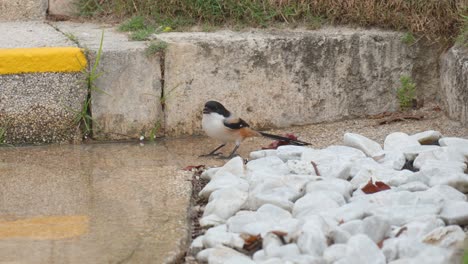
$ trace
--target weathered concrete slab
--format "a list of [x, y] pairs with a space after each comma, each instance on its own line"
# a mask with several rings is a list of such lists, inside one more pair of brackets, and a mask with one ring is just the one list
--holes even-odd
[[196, 134], [200, 133], [201, 108], [208, 99], [219, 100], [233, 111], [240, 114], [256, 128], [283, 127], [337, 120], [397, 110], [398, 106], [396, 91], [400, 84], [399, 79], [402, 75], [417, 75], [414, 65], [419, 51], [417, 46], [409, 46], [401, 41], [402, 34], [395, 32], [338, 28], [327, 28], [316, 31], [246, 32], [238, 33], [227, 31], [212, 33], [170, 33], [157, 35], [158, 38], [168, 42], [169, 47], [165, 55], [165, 59], [166, 129], [168, 135]]
[[172, 263], [183, 256], [189, 238], [187, 210], [190, 204], [191, 192], [191, 174], [180, 170], [182, 160], [174, 160], [172, 155], [168, 155], [167, 149], [162, 143], [142, 146], [138, 144], [72, 145], [17, 148], [0, 148], [0, 155], [0, 230], [0, 253], [3, 262], [12, 263]]
[[84, 81], [85, 77], [80, 73], [33, 73], [35, 74], [4, 75], [0, 75], [0, 127], [6, 128], [6, 143], [36, 143], [61, 142], [78, 139], [80, 135], [79, 129], [75, 119], [76, 115], [74, 111], [81, 111], [82, 106], [87, 94], [86, 84]]
[[[0, 24], [0, 31], [3, 35], [0, 39], [0, 48], [8, 48], [1, 51], [3, 58], [12, 61], [19, 60], [19, 64], [15, 67], [14, 71], [5, 71], [12, 74], [0, 74], [0, 127], [6, 129], [6, 143], [31, 143], [60, 142], [73, 140], [80, 136], [80, 132], [77, 128], [75, 111], [80, 111], [87, 94], [87, 89], [84, 75], [80, 72], [81, 66], [79, 65], [74, 72], [61, 72], [62, 69], [48, 65], [53, 60], [47, 60], [48, 56], [57, 58], [56, 62], [64, 61], [67, 57], [71, 61], [77, 59], [74, 55], [61, 53], [62, 49], [50, 49], [46, 51], [35, 48], [52, 47], [75, 47], [74, 43], [70, 41], [63, 35], [47, 24], [36, 22], [9, 22]], [[28, 72], [38, 70], [24, 75], [20, 65], [26, 65], [30, 66]], [[45, 69], [56, 68], [57, 72], [41, 72]], [[1, 67], [9, 67], [14, 65], [0, 63]], [[15, 52], [18, 48], [26, 48]], [[78, 50], [83, 58], [83, 54]], [[42, 56], [40, 61], [38, 56]]]
[[78, 1], [76, 0], [49, 0], [49, 4], [48, 13], [52, 15], [73, 16], [77, 15], [78, 13]]
[[35, 20], [41, 20], [45, 19], [46, 13], [48, 6], [48, 0], [20, 0], [22, 1], [14, 0], [0, 0], [0, 22], [4, 21]]
[[0, 48], [21, 48], [44, 47], [58, 47], [77, 46], [65, 36], [46, 23], [40, 22], [33, 22], [6, 22], [0, 23], [0, 30], [1, 34], [0, 43]]
[[146, 57], [145, 52], [147, 43], [143, 42], [129, 41], [127, 35], [117, 32], [113, 27], [103, 27], [99, 25], [70, 23], [55, 23], [62, 33], [72, 34], [76, 37], [80, 45], [90, 50], [92, 54], [88, 65], [92, 67], [95, 55], [98, 51], [102, 32], [104, 30], [104, 38], [102, 55], [98, 69], [102, 74], [95, 82], [96, 86], [105, 93], [92, 90], [92, 113], [95, 124], [95, 137], [102, 139], [114, 139], [137, 138], [142, 134], [148, 134], [158, 122], [162, 123], [163, 118], [160, 101], [161, 93], [161, 80], [160, 58], [156, 56]]
[[440, 76], [443, 101], [445, 110], [450, 118], [460, 121], [463, 125], [468, 126], [468, 49], [460, 46], [454, 46], [441, 56]]

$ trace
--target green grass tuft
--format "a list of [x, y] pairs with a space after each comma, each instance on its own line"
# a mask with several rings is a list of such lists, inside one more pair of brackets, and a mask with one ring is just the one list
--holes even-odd
[[399, 1], [355, 0], [306, 0], [296, 1], [286, 0], [282, 1], [264, 0], [136, 0], [118, 0], [114, 1], [92, 0], [78, 0], [81, 15], [90, 15], [98, 18], [107, 16], [113, 18], [122, 19], [134, 16], [140, 17], [131, 19], [144, 23], [141, 17], [164, 27], [168, 26], [176, 30], [192, 26], [199, 26], [207, 23], [216, 26], [227, 26], [232, 28], [276, 26], [279, 22], [289, 26], [304, 25], [312, 28], [316, 28], [324, 23], [336, 25], [353, 25], [365, 27], [379, 27], [410, 32], [417, 36], [427, 36], [436, 40], [454, 39], [459, 34], [463, 27], [463, 15], [467, 16], [466, 5], [462, 4], [464, 0], [405, 0]]
[[154, 55], [167, 49], [168, 45], [166, 42], [162, 41], [154, 41], [149, 44], [145, 51], [145, 55], [148, 57], [150, 57]]
[[397, 97], [399, 101], [400, 107], [403, 110], [409, 108], [413, 106], [413, 103], [416, 98], [416, 85], [409, 76], [401, 76], [400, 79], [401, 85], [397, 90]]
[[405, 33], [402, 37], [402, 42], [408, 45], [411, 45], [415, 43], [416, 39], [412, 33], [410, 32]]
[[150, 36], [154, 33], [155, 33], [155, 29], [153, 28], [144, 28], [146, 29], [142, 29], [132, 32], [129, 38], [134, 41], [141, 41], [148, 40]]
[[465, 47], [468, 47], [468, 15], [461, 15], [461, 16], [463, 20], [463, 25], [458, 36], [457, 37], [456, 42], [461, 45]]
[[147, 27], [145, 23], [145, 18], [142, 16], [135, 16], [125, 21], [120, 25], [118, 29], [121, 31], [128, 32], [132, 32], [136, 31], [145, 30]]

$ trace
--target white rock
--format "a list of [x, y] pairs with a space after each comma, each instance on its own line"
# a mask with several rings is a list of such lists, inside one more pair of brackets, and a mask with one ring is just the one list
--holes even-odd
[[390, 229], [390, 225], [388, 221], [384, 218], [377, 216], [372, 216], [368, 217], [363, 220], [362, 233], [366, 235], [376, 243], [377, 243], [383, 240], [386, 236]]
[[318, 172], [322, 177], [339, 178], [346, 179], [349, 177], [349, 173], [351, 166], [351, 161], [349, 161], [349, 156], [345, 156], [341, 157], [339, 154], [332, 150], [327, 149], [317, 150], [313, 149], [309, 149], [304, 151], [301, 157], [301, 161], [310, 164], [313, 162], [317, 165]]
[[273, 250], [271, 250], [265, 251], [266, 256], [275, 258], [275, 257], [283, 259], [288, 259], [292, 258], [301, 254], [299, 248], [295, 243], [290, 243], [292, 244], [283, 245], [278, 247]]
[[206, 249], [198, 253], [196, 257], [198, 261], [207, 262], [210, 264], [256, 264], [252, 259], [233, 249], [227, 247], [219, 246], [214, 248]]
[[423, 220], [409, 222], [409, 223], [405, 225], [403, 231], [401, 227], [395, 228], [389, 236], [394, 237], [399, 233], [400, 233], [399, 237], [402, 238], [407, 237], [416, 240], [421, 241], [424, 236], [435, 229], [440, 227], [444, 227], [445, 223], [437, 216], [432, 216], [434, 217], [427, 218]]
[[454, 224], [464, 226], [468, 224], [468, 202], [464, 201], [446, 201], [444, 205], [440, 214], [440, 217], [448, 224]]
[[445, 161], [433, 160], [429, 160], [425, 162], [420, 166], [421, 171], [422, 170], [426, 170], [437, 169], [442, 172], [446, 174], [449, 173], [464, 173], [464, 172], [467, 168], [467, 167], [466, 163], [462, 162], [454, 161]]
[[265, 204], [271, 204], [279, 207], [289, 211], [292, 209], [294, 203], [291, 201], [297, 199], [301, 194], [291, 188], [286, 186], [282, 187], [277, 187], [269, 189], [263, 187], [261, 192], [252, 193], [252, 198], [250, 198], [250, 207], [257, 208]]
[[302, 160], [288, 160], [286, 163], [291, 172], [291, 173], [305, 175], [316, 175], [316, 172], [313, 166], [310, 162], [306, 162]]
[[237, 156], [228, 161], [225, 165], [218, 170], [213, 177], [214, 178], [220, 176], [222, 177], [225, 173], [229, 173], [234, 175], [238, 177], [243, 177], [245, 176], [244, 163], [243, 159], [241, 157]]
[[306, 195], [297, 200], [294, 204], [292, 212], [296, 218], [300, 218], [305, 217], [309, 215], [318, 213], [326, 210], [332, 208], [337, 208], [346, 203], [342, 195], [336, 192], [330, 191], [319, 191], [317, 192], [307, 193]]
[[440, 146], [451, 146], [458, 148], [462, 148], [466, 150], [468, 150], [468, 139], [459, 138], [455, 137], [446, 137], [439, 139], [439, 142]]
[[223, 223], [230, 217], [240, 210], [240, 209], [246, 201], [248, 196], [247, 192], [239, 190], [235, 188], [224, 188], [226, 189], [215, 190], [210, 196], [209, 201], [205, 208], [202, 219], [200, 221], [201, 226], [208, 226], [217, 225]]
[[334, 243], [339, 244], [346, 244], [349, 239], [352, 235], [348, 232], [344, 230], [339, 226], [338, 226], [328, 234], [328, 237], [331, 238]]
[[319, 257], [312, 256], [308, 255], [299, 255], [289, 258], [284, 258], [282, 259], [284, 264], [326, 264], [325, 260], [323, 258]]
[[358, 263], [360, 264], [365, 263], [383, 264], [386, 263], [385, 257], [382, 252], [377, 246], [375, 242], [370, 239], [367, 236], [360, 234], [354, 236], [349, 239], [347, 244], [345, 257], [340, 259], [337, 263], [347, 263], [351, 264]]
[[401, 152], [404, 149], [410, 147], [416, 146], [420, 146], [421, 145], [418, 141], [418, 140], [412, 137], [411, 137], [405, 133], [399, 132], [395, 132], [390, 134], [385, 138], [384, 145], [384, 150], [387, 151], [397, 151]]
[[203, 241], [204, 236], [202, 235], [203, 236], [199, 236], [193, 240], [190, 246], [190, 253], [194, 255], [198, 254], [198, 252], [199, 252], [204, 248]]
[[436, 215], [441, 211], [441, 206], [436, 204], [432, 205], [428, 204], [422, 204], [418, 205], [402, 205], [383, 207], [375, 208], [371, 210], [370, 214], [373, 215], [382, 217], [387, 219], [391, 225], [395, 225], [400, 226], [412, 221], [414, 221], [418, 219], [422, 219]]
[[268, 149], [264, 150], [260, 150], [251, 152], [249, 155], [250, 160], [253, 160], [262, 158], [270, 156], [275, 156], [277, 155], [277, 151], [274, 149]]
[[433, 145], [421, 145], [419, 146], [413, 146], [407, 147], [403, 149], [402, 150], [407, 160], [411, 161], [415, 159], [418, 155], [422, 153], [429, 152], [436, 150], [441, 147]]
[[256, 211], [240, 211], [235, 215], [227, 220], [228, 231], [235, 233], [244, 233], [252, 235], [265, 234], [271, 231], [280, 231], [288, 233], [295, 232], [299, 225], [299, 220], [293, 218], [289, 212], [276, 206], [269, 204], [265, 204]]
[[414, 134], [409, 137], [416, 139], [420, 144], [426, 145], [431, 144], [438, 141], [442, 136], [440, 132], [439, 131], [429, 130], [427, 131], [426, 131]]
[[368, 215], [372, 208], [378, 206], [374, 203], [362, 200], [363, 201], [357, 201], [350, 203], [348, 203], [338, 208], [328, 209], [320, 213], [320, 215], [326, 218], [331, 218], [339, 222], [346, 222], [357, 219], [361, 219]]
[[389, 169], [400, 170], [405, 166], [406, 160], [405, 155], [400, 151], [384, 151], [383, 154], [384, 155], [382, 159], [378, 161], [383, 166]]
[[312, 176], [300, 175], [286, 175], [274, 177], [256, 177], [260, 175], [253, 175], [249, 180], [250, 186], [249, 195], [248, 199], [243, 208], [243, 209], [254, 210], [258, 209], [261, 206], [268, 203], [273, 204], [289, 211], [291, 210], [294, 201], [304, 193], [304, 185], [310, 180]]
[[381, 146], [376, 142], [361, 135], [352, 133], [346, 133], [344, 136], [344, 145], [351, 147], [356, 148], [364, 152], [368, 157], [372, 157], [377, 156], [382, 153], [383, 150]]
[[457, 173], [449, 172], [447, 173], [442, 170], [437, 168], [422, 170], [418, 172], [429, 178], [429, 186], [444, 185], [448, 185], [464, 193], [468, 193], [468, 175], [463, 173]]
[[456, 162], [465, 163], [467, 160], [463, 153], [458, 149], [453, 147], [449, 147], [445, 146], [446, 147], [440, 147], [434, 150], [427, 152], [422, 153], [418, 155], [414, 161], [413, 166], [418, 169], [421, 169], [422, 165], [426, 163], [434, 160], [441, 161], [449, 161]]
[[334, 244], [327, 248], [326, 248], [323, 254], [323, 257], [327, 263], [334, 263], [339, 260], [345, 258], [347, 253], [347, 245], [343, 244]]
[[409, 182], [398, 186], [397, 188], [398, 190], [414, 192], [419, 191], [424, 191], [429, 189], [429, 185], [428, 187], [425, 183], [418, 181], [412, 181], [414, 182]]
[[238, 189], [242, 191], [248, 191], [249, 187], [249, 186], [248, 182], [244, 179], [237, 176], [231, 173], [227, 172], [215, 177], [200, 191], [199, 196], [206, 198], [208, 198], [211, 194], [213, 192], [220, 189], [227, 188], [234, 188]]
[[462, 248], [466, 235], [460, 226], [452, 225], [451, 226], [439, 227], [435, 229], [425, 236], [422, 240], [425, 243], [438, 246], [440, 247], [457, 249], [458, 248]]
[[382, 248], [381, 249], [383, 254], [384, 254], [387, 261], [388, 262], [397, 259], [398, 255], [398, 245], [399, 239], [395, 238], [388, 238], [390, 239], [385, 239], [383, 242]]
[[445, 200], [466, 201], [467, 199], [466, 195], [454, 188], [450, 186], [446, 185], [437, 185], [435, 186], [430, 188], [427, 192], [428, 193], [435, 193], [433, 194], [438, 195], [441, 197]]
[[362, 169], [352, 178], [350, 182], [354, 189], [361, 188], [366, 185], [371, 178], [374, 182], [377, 181], [381, 181], [391, 186], [398, 186], [405, 183], [412, 181], [410, 177], [415, 173], [407, 170], [398, 171], [384, 168], [378, 169]]
[[277, 149], [277, 156], [285, 162], [289, 160], [297, 160], [301, 159], [302, 153], [307, 150], [312, 148], [306, 148], [308, 147], [290, 145], [287, 145], [283, 146], [279, 146]]
[[264, 255], [267, 256], [265, 255], [271, 256], [269, 255], [273, 255], [269, 253], [272, 252], [276, 250], [278, 248], [283, 245], [283, 243], [279, 237], [273, 233], [269, 232], [270, 233], [266, 233], [264, 237], [262, 237], [262, 247], [264, 251]]
[[276, 156], [268, 156], [268, 157], [256, 159], [251, 161], [247, 163], [247, 170], [248, 170], [257, 174], [261, 174], [266, 176], [266, 177], [274, 175], [285, 175], [289, 174], [289, 169], [286, 165], [281, 159]]
[[456, 256], [453, 251], [448, 250], [443, 248], [426, 246], [421, 249], [416, 256], [412, 257], [406, 257], [395, 260], [387, 263], [396, 264], [412, 264], [417, 263], [438, 264], [459, 264], [460, 262], [461, 256]]
[[203, 172], [200, 177], [201, 178], [207, 180], [211, 180], [211, 178], [215, 175], [218, 170], [220, 170], [220, 168], [218, 167], [214, 168], [209, 168], [204, 171]]
[[310, 193], [318, 191], [322, 191], [327, 190], [337, 192], [339, 193], [347, 199], [351, 197], [350, 196], [352, 191], [352, 185], [347, 181], [341, 179], [329, 178], [323, 178], [323, 180], [319, 180], [308, 182], [305, 188], [305, 189], [307, 193]]
[[213, 248], [219, 246], [226, 246], [232, 248], [242, 249], [244, 245], [244, 241], [239, 234], [235, 233], [231, 233], [227, 232], [227, 225], [220, 225], [215, 227], [208, 229], [202, 239], [203, 246], [206, 248]]
[[315, 225], [309, 223], [302, 225], [302, 232], [299, 236], [297, 240], [297, 244], [301, 252], [304, 254], [315, 256], [322, 256], [323, 252], [327, 246], [327, 240], [325, 235], [322, 230]]

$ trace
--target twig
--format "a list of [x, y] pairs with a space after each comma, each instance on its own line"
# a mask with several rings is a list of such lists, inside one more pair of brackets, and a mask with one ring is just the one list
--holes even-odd
[[317, 176], [321, 176], [321, 174], [319, 172], [317, 164], [313, 161], [311, 161], [312, 166], [313, 164], [314, 170]]

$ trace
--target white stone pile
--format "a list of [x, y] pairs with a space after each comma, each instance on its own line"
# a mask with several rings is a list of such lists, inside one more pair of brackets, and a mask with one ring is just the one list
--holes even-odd
[[[245, 165], [240, 157], [233, 158], [222, 167], [207, 169], [201, 177], [211, 180], [199, 194], [209, 199], [199, 224], [210, 229], [205, 234], [196, 238], [191, 245], [192, 252], [200, 262], [217, 263], [279, 263], [345, 263], [349, 264], [382, 263], [461, 263], [465, 233], [461, 227], [468, 224], [468, 204], [466, 195], [468, 188], [467, 162], [468, 158], [468, 139], [443, 137], [437, 131], [427, 131], [413, 135], [397, 132], [387, 135], [383, 146], [361, 135], [349, 133], [344, 134], [344, 146], [332, 146], [322, 149], [294, 146], [282, 146], [275, 150], [261, 150], [250, 153], [251, 160]], [[384, 182], [390, 189], [368, 194], [361, 189], [370, 182]], [[259, 236], [260, 248], [253, 252], [244, 249], [249, 237]], [[402, 169], [412, 163], [416, 171]]]

